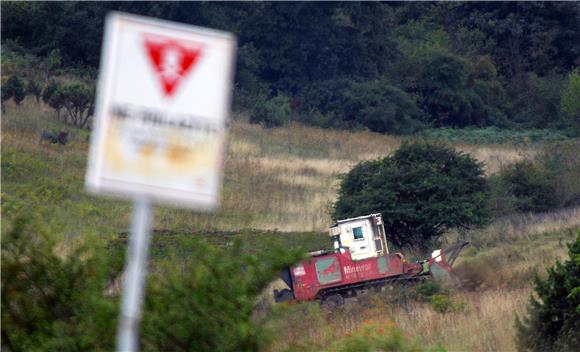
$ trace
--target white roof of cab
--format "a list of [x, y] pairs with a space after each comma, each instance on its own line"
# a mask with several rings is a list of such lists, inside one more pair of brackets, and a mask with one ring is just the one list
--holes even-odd
[[372, 214], [366, 215], [357, 217], [344, 219], [340, 220], [338, 220], [330, 227], [334, 227], [340, 224], [356, 220], [361, 220], [373, 217], [381, 217], [381, 214], [379, 213], [374, 213]]

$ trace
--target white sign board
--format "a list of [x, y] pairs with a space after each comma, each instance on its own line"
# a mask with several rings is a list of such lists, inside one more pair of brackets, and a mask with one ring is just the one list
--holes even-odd
[[112, 14], [107, 18], [98, 89], [95, 120], [86, 183], [88, 189], [93, 192], [133, 197], [147, 197], [157, 201], [177, 203], [199, 209], [212, 209], [217, 206], [220, 189], [226, 128], [229, 111], [236, 42], [234, 36], [229, 33], [124, 14]]

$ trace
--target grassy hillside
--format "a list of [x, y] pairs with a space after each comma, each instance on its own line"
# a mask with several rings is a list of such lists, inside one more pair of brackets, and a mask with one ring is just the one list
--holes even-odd
[[[460, 235], [473, 243], [457, 262], [457, 272], [464, 285], [462, 289], [449, 291], [451, 312], [440, 312], [427, 302], [388, 292], [371, 297], [366, 301], [346, 307], [345, 311], [329, 315], [320, 311], [317, 305], [280, 306], [260, 312], [256, 318], [279, 332], [271, 350], [303, 349], [318, 350], [330, 348], [332, 342], [357, 333], [361, 327], [376, 323], [400, 327], [409, 338], [427, 346], [442, 346], [447, 349], [481, 351], [514, 350], [514, 314], [523, 312], [531, 289], [530, 280], [535, 269], [540, 271], [566, 254], [565, 243], [573, 238], [580, 227], [580, 207], [537, 215], [508, 215], [477, 231], [447, 234], [447, 240], [452, 241]], [[369, 132], [330, 131], [294, 124], [284, 128], [268, 129], [246, 123], [239, 117], [231, 122], [221, 208], [216, 214], [200, 214], [189, 210], [160, 206], [155, 210], [153, 260], [161, 260], [170, 254], [188, 255], [179, 252], [180, 244], [199, 235], [220, 246], [228, 246], [232, 239], [241, 237], [255, 245], [254, 251], [266, 250], [265, 240], [276, 236], [289, 246], [301, 245], [307, 249], [319, 248], [327, 243], [326, 228], [330, 222], [328, 210], [335, 198], [339, 177], [359, 161], [384, 156], [396, 149], [403, 139]], [[131, 211], [131, 202], [89, 195], [83, 190], [88, 144], [88, 132], [59, 125], [52, 110], [28, 97], [22, 106], [18, 108], [9, 103], [2, 120], [2, 230], [6, 231], [18, 214], [33, 214], [43, 220], [47, 228], [69, 240], [86, 236], [122, 244], [125, 240]], [[504, 167], [538, 152], [537, 145], [528, 143], [478, 144], [454, 143], [455, 147], [485, 162], [488, 176]], [[42, 129], [68, 129], [73, 139], [66, 147], [39, 142]]]
[[[359, 161], [384, 156], [395, 149], [403, 139], [369, 132], [332, 131], [297, 125], [276, 129], [266, 129], [234, 119], [231, 124], [221, 208], [216, 214], [198, 214], [192, 211], [157, 206], [155, 228], [166, 230], [236, 230], [242, 228], [288, 231], [324, 231], [330, 222], [327, 209], [335, 199], [338, 176], [346, 172]], [[127, 227], [131, 207], [128, 202], [87, 195], [83, 187], [88, 145], [88, 132], [67, 128], [73, 133], [73, 142], [67, 146], [41, 145], [39, 139], [42, 129], [58, 127], [52, 110], [44, 106], [37, 107], [33, 99], [29, 98], [18, 109], [9, 103], [3, 118], [2, 146], [3, 156], [4, 215], [9, 218], [22, 208], [34, 208], [43, 212], [46, 221], [67, 230], [71, 235], [88, 230], [103, 233], [122, 231]], [[495, 173], [502, 167], [534, 153], [534, 146], [455, 144], [458, 148], [485, 162], [487, 174]]]

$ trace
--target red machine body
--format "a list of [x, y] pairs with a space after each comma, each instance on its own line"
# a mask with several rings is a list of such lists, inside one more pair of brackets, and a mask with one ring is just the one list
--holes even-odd
[[[331, 233], [331, 237], [339, 241], [334, 252], [320, 251], [311, 253], [310, 258], [283, 271], [280, 276], [289, 287], [281, 291], [275, 290], [274, 297], [277, 302], [288, 301], [295, 302], [319, 299], [323, 301], [332, 296], [341, 300], [347, 297], [355, 296], [363, 289], [371, 287], [379, 287], [400, 281], [407, 281], [420, 280], [429, 275], [438, 277], [449, 276], [453, 262], [463, 247], [467, 245], [466, 242], [458, 244], [444, 251], [440, 250], [434, 251], [432, 257], [426, 260], [410, 263], [406, 261], [403, 255], [399, 253], [389, 254], [385, 244], [384, 247], [377, 243], [382, 252], [369, 257], [355, 260], [350, 249], [340, 246], [339, 235]], [[352, 219], [348, 219], [343, 221], [348, 225], [347, 221], [353, 223]], [[360, 222], [362, 217], [358, 217], [357, 227]], [[374, 216], [377, 220], [377, 213], [367, 217]], [[447, 258], [450, 253], [451, 257], [449, 263]]]

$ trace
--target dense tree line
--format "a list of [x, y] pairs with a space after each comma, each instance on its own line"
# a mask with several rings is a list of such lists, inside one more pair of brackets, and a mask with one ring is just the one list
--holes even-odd
[[4, 51], [21, 51], [49, 61], [48, 66], [75, 67], [94, 71], [98, 65], [104, 19], [107, 12], [116, 10], [227, 30], [238, 34], [239, 52], [236, 82], [235, 108], [251, 112], [253, 121], [276, 127], [291, 119], [323, 127], [348, 128], [367, 128], [376, 132], [409, 133], [425, 127], [494, 126], [512, 128], [557, 128], [574, 133], [580, 129], [580, 109], [569, 102], [579, 101], [578, 72], [573, 70], [580, 64], [580, 5], [574, 2], [432, 3], [381, 3], [335, 2], [308, 3], [248, 2], [236, 3], [199, 2], [2, 2], [2, 38]]

